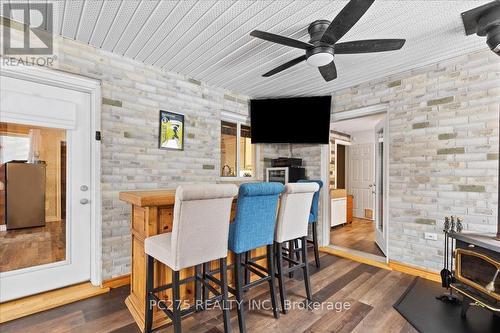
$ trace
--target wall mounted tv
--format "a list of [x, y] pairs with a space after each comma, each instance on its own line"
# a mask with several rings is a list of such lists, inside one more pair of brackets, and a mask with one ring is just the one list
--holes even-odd
[[331, 96], [321, 96], [319, 97], [287, 98], [279, 99], [256, 99], [250, 101], [251, 133], [251, 137], [252, 143], [298, 143], [321, 144], [329, 144], [329, 138]]

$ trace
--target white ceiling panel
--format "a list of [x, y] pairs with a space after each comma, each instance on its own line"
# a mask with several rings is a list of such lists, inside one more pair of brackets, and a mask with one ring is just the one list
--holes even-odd
[[116, 45], [112, 51], [123, 55], [135, 40], [139, 33], [151, 17], [154, 17], [153, 13], [159, 4], [159, 0], [150, 0], [146, 1], [142, 1], [129, 22], [126, 27]]
[[158, 6], [146, 21], [139, 33], [135, 36], [135, 40], [131, 44], [125, 53], [125, 56], [133, 58], [136, 57], [143, 47], [148, 45], [150, 40], [153, 36], [152, 32], [159, 30], [159, 29], [162, 24], [168, 17], [172, 10], [179, 2], [167, 1], [161, 1]]
[[[175, 57], [184, 53], [185, 52], [178, 52], [179, 49], [188, 50], [193, 45], [198, 46], [201, 44], [202, 40], [198, 38], [203, 32], [209, 32], [213, 35], [216, 31], [220, 31], [221, 26], [225, 26], [225, 24], [220, 24], [221, 20], [229, 9], [236, 8], [237, 2], [224, 1], [221, 5], [214, 5], [207, 11], [203, 11], [198, 21], [193, 23], [189, 29], [183, 33], [161, 57], [157, 64], [157, 65], [162, 67], [165, 65], [175, 61]], [[244, 9], [240, 7], [240, 10]], [[227, 19], [225, 23], [227, 24]]]
[[82, 13], [84, 2], [84, 0], [74, 0], [70, 1], [65, 1], [63, 18], [62, 25], [62, 36], [75, 39], [76, 34], [79, 25], [82, 18]]
[[406, 43], [401, 50], [374, 54], [335, 55], [338, 79], [326, 83], [316, 69], [303, 62], [269, 78], [262, 78], [262, 74], [294, 58], [304, 54], [303, 50], [278, 45], [251, 37], [249, 33], [254, 29], [263, 30], [308, 42], [307, 26], [314, 20], [323, 19], [332, 20], [349, 1], [307, 1], [199, 0], [170, 1], [160, 0], [57, 0], [56, 16], [61, 22], [54, 30], [64, 36], [168, 70], [187, 75], [211, 85], [217, 86], [254, 97], [319, 95], [324, 94], [369, 80], [408, 70], [471, 51], [486, 48], [485, 39], [474, 36], [465, 36], [460, 14], [465, 11], [489, 2], [491, 0], [444, 0], [440, 1], [418, 0], [377, 0], [360, 20], [340, 41], [381, 38], [406, 38]]
[[94, 30], [96, 26], [97, 20], [101, 12], [102, 7], [104, 3], [102, 0], [85, 0], [82, 15], [85, 19], [81, 21], [81, 23], [78, 28], [76, 39], [83, 42], [88, 43]]
[[155, 30], [151, 35], [146, 45], [140, 50], [135, 59], [148, 63], [150, 63], [153, 56], [160, 46], [163, 41], [168, 40], [170, 35], [183, 20], [183, 19], [190, 11], [194, 6], [195, 3], [191, 1], [182, 1], [180, 2], [174, 2], [175, 6], [167, 15], [158, 29]]
[[167, 58], [166, 54], [176, 43], [181, 46], [177, 46], [181, 48], [184, 46], [176, 42], [183, 36], [193, 28], [197, 28], [199, 32], [202, 30], [198, 28], [199, 21], [203, 19], [204, 15], [208, 15], [209, 11], [215, 6], [219, 6], [223, 3], [215, 3], [212, 1], [202, 1], [197, 2], [191, 7], [189, 11], [169, 33], [169, 34], [158, 46], [151, 54], [146, 61], [147, 63], [155, 65]]
[[[96, 47], [100, 47], [108, 51], [112, 51], [124, 32], [127, 27], [140, 4], [142, 0], [122, 0], [122, 3], [115, 18], [114, 17], [113, 22], [107, 31], [103, 31], [105, 34], [104, 42], [100, 45], [96, 44], [90, 44]], [[66, 0], [67, 3], [70, 0]]]
[[121, 5], [121, 0], [106, 0], [103, 4], [92, 34], [91, 37], [90, 44], [95, 45], [102, 46], [103, 43], [117, 15]]

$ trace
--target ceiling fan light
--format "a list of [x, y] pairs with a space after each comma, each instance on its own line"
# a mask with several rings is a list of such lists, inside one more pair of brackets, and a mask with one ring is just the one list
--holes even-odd
[[326, 52], [320, 52], [310, 55], [307, 59], [307, 63], [312, 66], [317, 67], [325, 66], [326, 65], [333, 61], [334, 56], [330, 53]]

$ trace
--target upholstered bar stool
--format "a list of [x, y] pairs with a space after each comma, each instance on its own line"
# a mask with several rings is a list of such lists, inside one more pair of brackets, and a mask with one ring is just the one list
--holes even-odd
[[316, 268], [320, 268], [319, 250], [317, 230], [319, 199], [321, 189], [323, 186], [323, 182], [320, 180], [299, 180], [298, 183], [311, 183], [311, 182], [319, 184], [319, 189], [315, 192], [313, 196], [312, 203], [309, 216], [309, 223], [312, 228], [312, 240], [307, 239], [307, 243], [312, 243], [313, 245], [315, 260]]
[[[283, 313], [287, 312], [285, 305], [286, 294], [284, 287], [284, 275], [299, 269], [303, 270], [307, 301], [312, 301], [306, 248], [307, 246], [306, 238], [308, 230], [309, 217], [313, 196], [319, 189], [318, 183], [288, 183], [285, 188], [285, 192], [281, 195], [281, 200], [276, 227], [275, 239], [275, 243], [277, 262], [277, 274], [279, 285], [281, 305]], [[293, 251], [289, 251], [286, 257], [283, 252], [283, 243], [301, 239], [301, 254], [300, 259], [296, 260]], [[283, 263], [285, 261], [293, 265], [285, 269]]]
[[[280, 194], [285, 189], [281, 183], [256, 183], [242, 184], [239, 189], [236, 214], [234, 221], [230, 224], [229, 241], [229, 249], [235, 254], [234, 269], [234, 280], [235, 288], [230, 290], [236, 297], [238, 305], [237, 310], [240, 333], [246, 332], [243, 301], [243, 291], [265, 282], [269, 283], [271, 301], [275, 318], [279, 318], [279, 309], [276, 302], [273, 241], [276, 222], [277, 209]], [[263, 258], [250, 258], [251, 250], [267, 246], [267, 269], [255, 262]], [[255, 273], [260, 279], [250, 282], [247, 277], [244, 282], [243, 271]]]
[[[221, 293], [212, 290], [216, 295], [215, 300], [221, 300], [225, 332], [230, 332], [230, 316], [227, 301], [228, 287], [226, 270], [228, 249], [227, 245], [231, 207], [233, 199], [237, 192], [237, 186], [230, 184], [222, 184], [220, 185], [191, 185], [179, 186], [176, 191], [172, 232], [145, 238], [145, 252], [147, 257], [145, 332], [151, 332], [153, 311], [152, 303], [161, 301], [156, 294], [161, 291], [172, 289], [172, 309], [162, 308], [166, 315], [172, 320], [175, 333], [181, 333], [181, 317], [197, 310], [196, 305], [186, 309], [181, 309], [180, 285], [195, 280], [196, 300], [200, 300], [198, 284], [208, 285], [208, 281], [199, 273], [199, 265], [218, 259], [222, 273], [219, 281], [212, 277], [211, 281], [218, 284], [221, 288]], [[167, 285], [154, 287], [154, 259], [172, 268], [172, 283]], [[180, 270], [195, 266], [195, 276], [180, 281]]]

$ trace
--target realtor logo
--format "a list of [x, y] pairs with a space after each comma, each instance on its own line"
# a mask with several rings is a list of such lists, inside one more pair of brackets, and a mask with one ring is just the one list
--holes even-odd
[[[6, 55], [49, 55], [53, 53], [53, 4], [49, 3], [18, 3], [13, 2], [3, 4], [3, 15], [11, 20], [9, 29], [4, 27], [3, 32], [3, 53]], [[16, 23], [11, 21], [19, 22], [22, 24], [23, 34], [22, 40], [12, 38], [14, 27]]]

